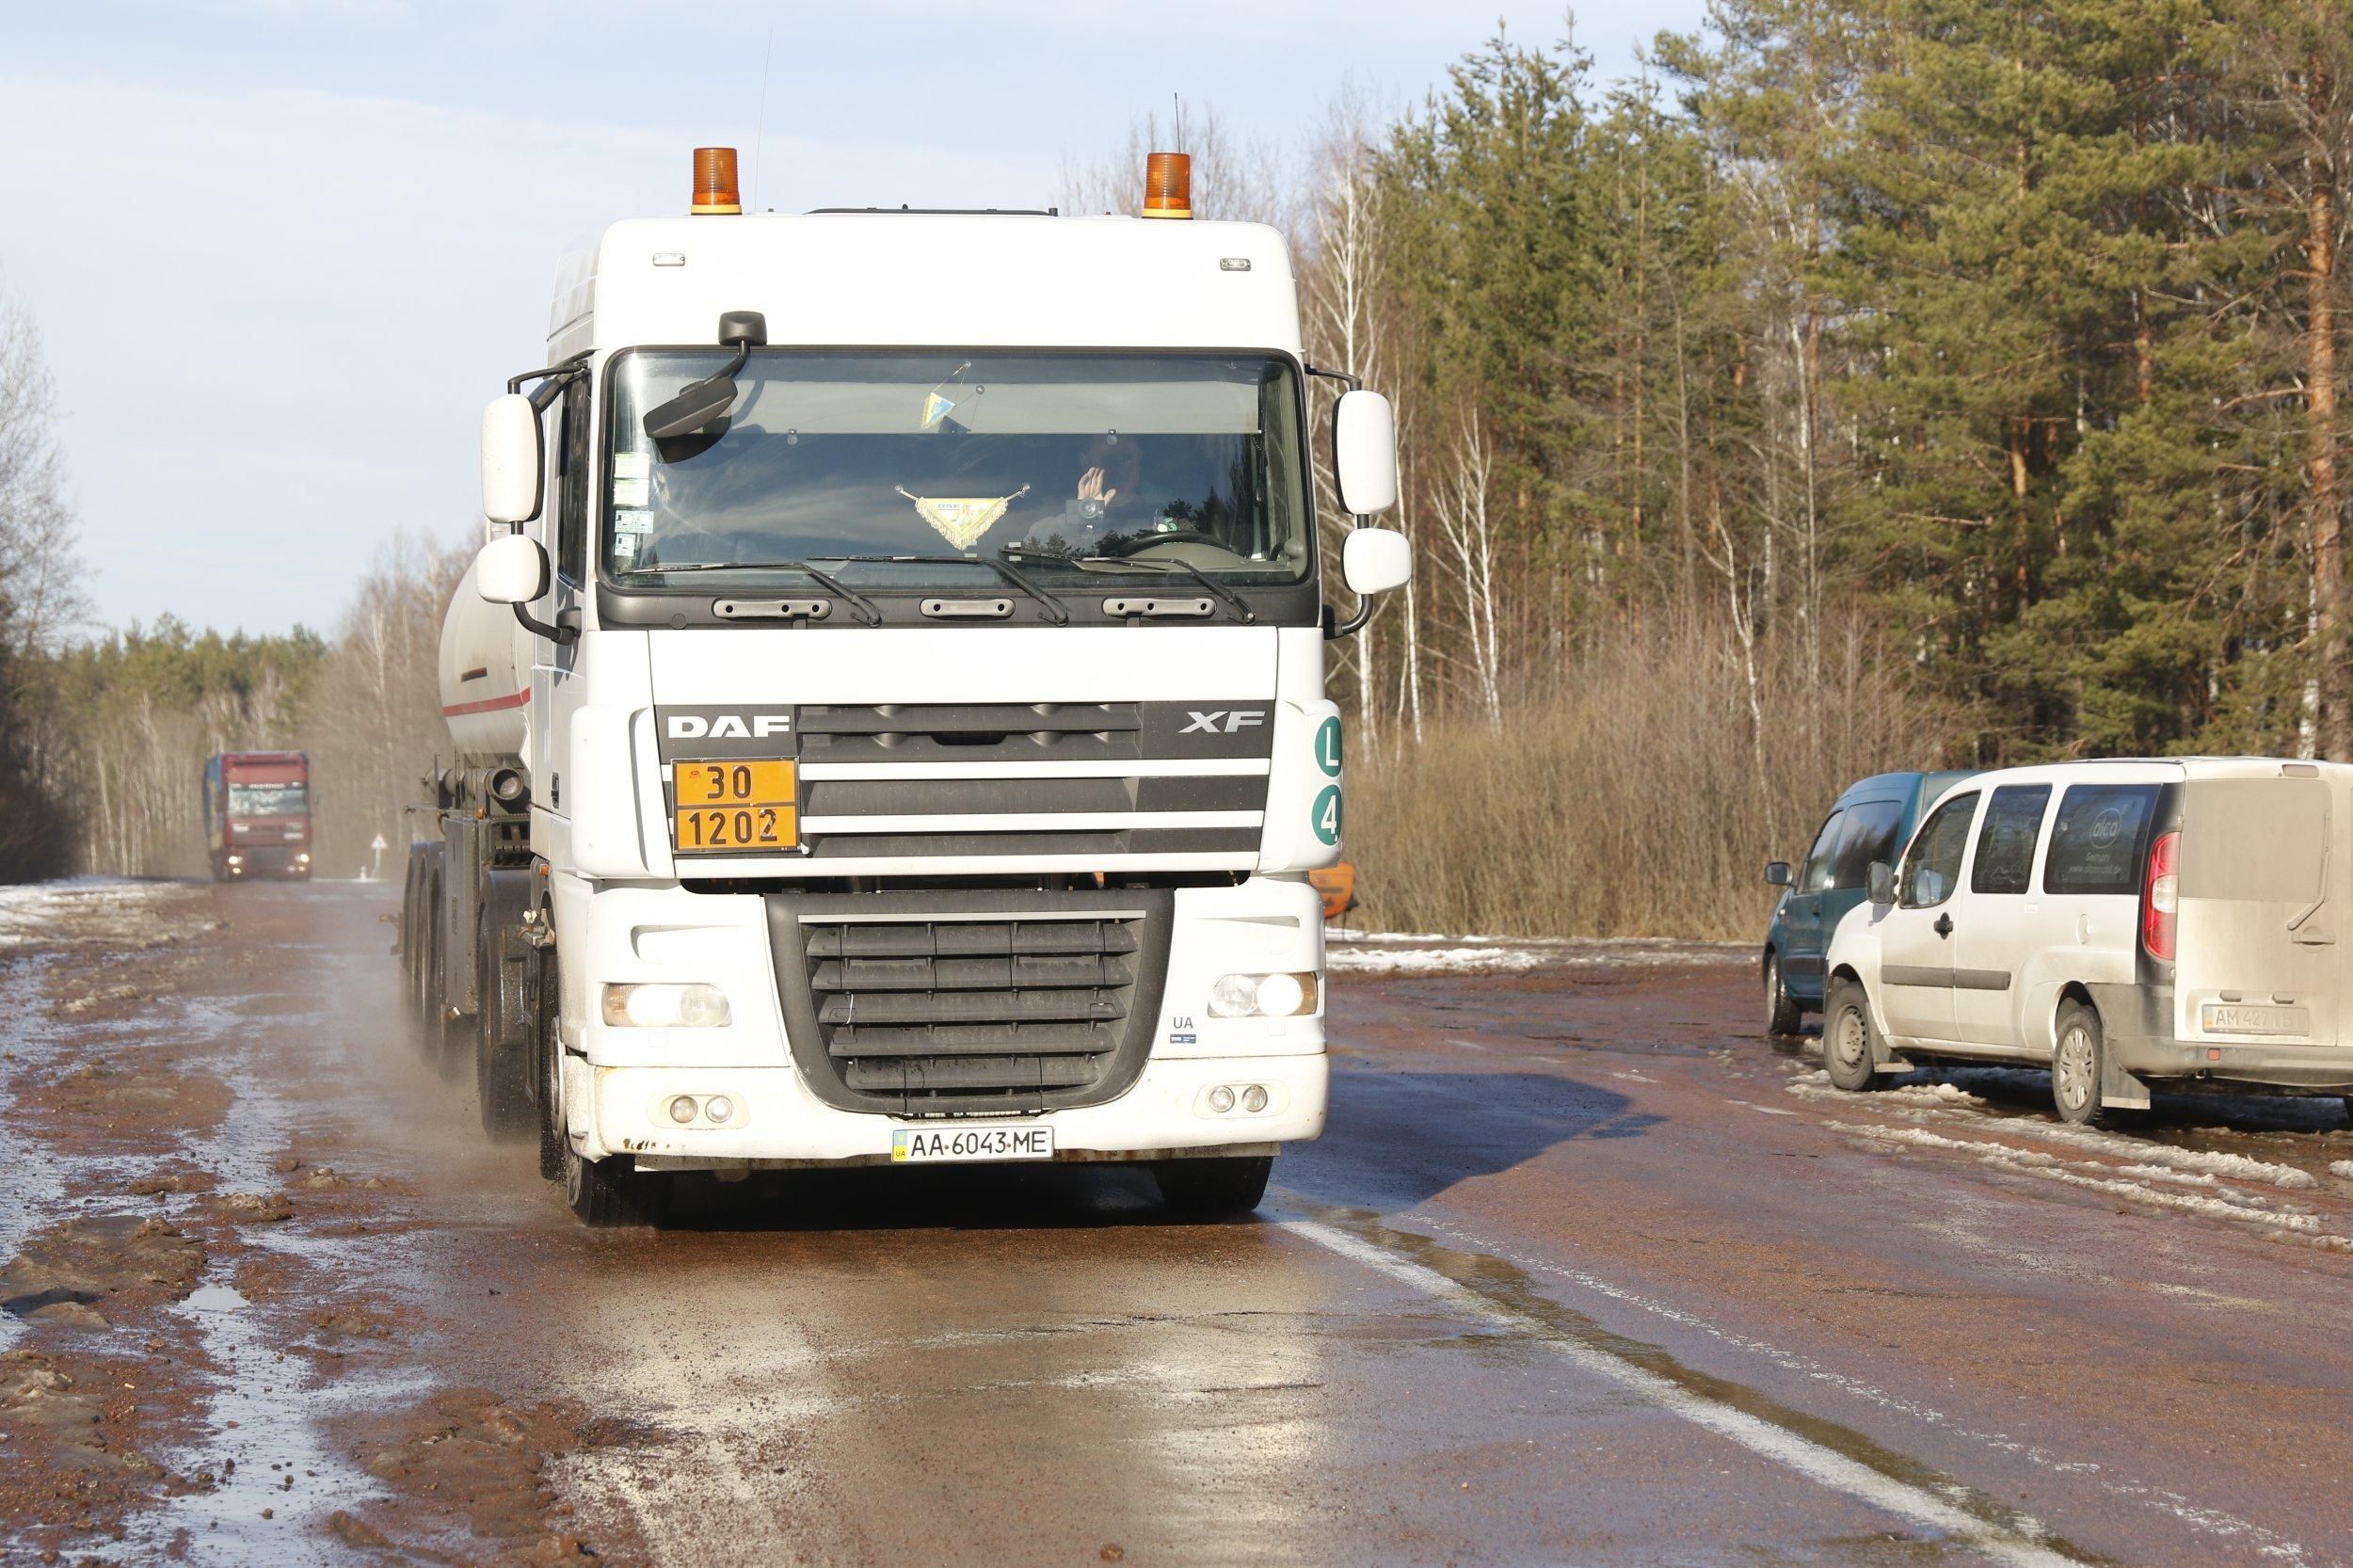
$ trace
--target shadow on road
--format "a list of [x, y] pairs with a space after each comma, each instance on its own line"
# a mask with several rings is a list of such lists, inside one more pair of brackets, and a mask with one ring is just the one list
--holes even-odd
[[1564, 1142], [1638, 1138], [1665, 1118], [1632, 1111], [1627, 1096], [1565, 1076], [1508, 1072], [1377, 1072], [1337, 1071], [1332, 1080], [1331, 1133], [1321, 1143], [1296, 1146], [1276, 1162], [1275, 1182], [1321, 1201], [1383, 1209], [1408, 1208], [1441, 1194], [1461, 1181], [1511, 1169]]
[[828, 1231], [937, 1229], [1056, 1229], [1201, 1224], [1164, 1208], [1149, 1170], [1133, 1165], [1039, 1164], [901, 1169], [885, 1166], [831, 1171], [767, 1172], [728, 1183], [696, 1174], [677, 1178], [663, 1228], [676, 1231]]

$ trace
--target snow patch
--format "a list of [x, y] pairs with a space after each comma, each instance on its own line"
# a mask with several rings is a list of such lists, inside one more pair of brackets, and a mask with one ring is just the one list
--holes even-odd
[[[183, 890], [178, 885], [95, 877], [0, 887], [0, 951], [39, 943], [134, 942], [158, 935], [158, 906], [168, 897]], [[200, 928], [210, 922], [194, 913], [168, 923], [176, 928]]]
[[1753, 954], [1746, 944], [1687, 941], [1663, 938], [1529, 938], [1367, 933], [1337, 927], [1327, 929], [1326, 966], [1332, 971], [1368, 973], [1448, 973], [1522, 972], [1539, 968], [1688, 966], [1745, 962]]
[[2337, 1160], [2330, 1163], [2329, 1170], [2332, 1175], [2343, 1178], [2353, 1179], [2353, 1160]]
[[2002, 1144], [1946, 1137], [1919, 1128], [1890, 1128], [1870, 1124], [1830, 1122], [1831, 1128], [1872, 1142], [1955, 1151], [1971, 1155], [1983, 1164], [2162, 1208], [2279, 1230], [2327, 1242], [2346, 1245], [2343, 1239], [2320, 1236], [2320, 1217], [2304, 1211], [2282, 1211], [2249, 1195], [2233, 1192], [2231, 1199], [2166, 1191], [2140, 1181], [2119, 1179], [2113, 1175], [2087, 1175], [2112, 1169], [2095, 1164], [2061, 1161], [2048, 1155], [2016, 1150]]

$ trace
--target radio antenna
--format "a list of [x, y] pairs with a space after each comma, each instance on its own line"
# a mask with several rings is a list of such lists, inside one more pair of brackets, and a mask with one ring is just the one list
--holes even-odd
[[763, 51], [762, 73], [756, 123], [755, 152], [751, 195], [753, 211], [758, 212], [761, 187], [761, 155], [764, 140], [764, 115], [773, 50], [774, 24], [771, 20]]

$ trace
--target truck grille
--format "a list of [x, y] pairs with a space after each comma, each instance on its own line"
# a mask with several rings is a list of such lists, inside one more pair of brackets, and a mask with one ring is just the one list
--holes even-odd
[[945, 890], [934, 893], [771, 896], [769, 907], [778, 977], [796, 1063], [819, 1096], [840, 1108], [910, 1114], [1001, 1113], [1099, 1103], [1126, 1091], [1143, 1068], [1160, 1005], [1172, 904], [1168, 893]]

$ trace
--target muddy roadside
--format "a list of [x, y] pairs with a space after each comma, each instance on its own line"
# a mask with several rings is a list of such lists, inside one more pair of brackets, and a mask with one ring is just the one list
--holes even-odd
[[413, 1167], [371, 1139], [370, 1107], [407, 1096], [444, 1126], [458, 1100], [384, 1037], [390, 978], [336, 971], [385, 943], [329, 927], [375, 920], [378, 904], [344, 890], [229, 888], [165, 884], [93, 883], [23, 891], [0, 909], [0, 1003], [13, 1021], [0, 1053], [0, 1141], [13, 1176], [0, 1194], [0, 1560], [52, 1562], [398, 1560], [520, 1563], [632, 1560], [631, 1542], [580, 1540], [548, 1480], [550, 1461], [600, 1439], [593, 1414], [574, 1402], [451, 1384], [464, 1369], [439, 1364], [446, 1301], [419, 1241], [429, 1226]]

